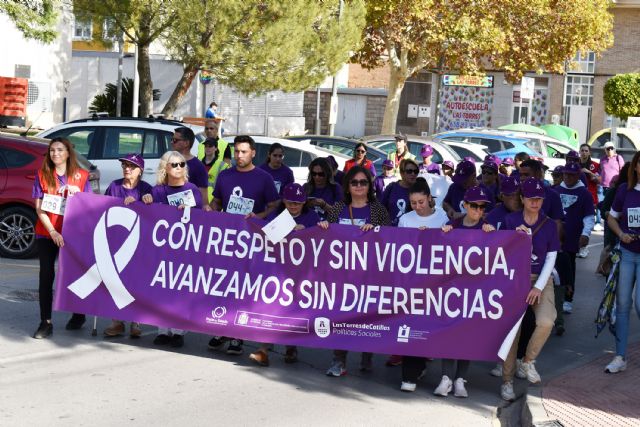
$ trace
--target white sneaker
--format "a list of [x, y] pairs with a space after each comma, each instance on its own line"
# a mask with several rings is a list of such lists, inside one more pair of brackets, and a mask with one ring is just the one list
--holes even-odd
[[347, 371], [344, 362], [338, 360], [334, 360], [329, 368], [326, 373], [327, 376], [331, 376], [338, 377], [343, 376], [347, 374]]
[[610, 373], [616, 373], [621, 372], [625, 370], [627, 366], [627, 362], [626, 361], [622, 356], [616, 355], [612, 361], [606, 366], [605, 371], [605, 372]]
[[415, 391], [416, 387], [416, 383], [406, 382], [403, 381], [401, 384], [401, 388], [400, 386], [401, 391], [407, 392], [411, 392]]
[[462, 398], [467, 398], [468, 394], [464, 384], [467, 382], [462, 378], [457, 378], [454, 383], [454, 396]]
[[585, 258], [588, 256], [589, 252], [589, 250], [587, 246], [583, 246], [585, 247], [580, 248], [579, 253], [578, 251], [577, 257], [581, 258]]
[[502, 399], [506, 400], [507, 401], [514, 401], [516, 397], [513, 387], [513, 382], [511, 381], [507, 381], [501, 385], [501, 389], [500, 392]]
[[453, 385], [452, 381], [450, 380], [448, 376], [444, 375], [442, 378], [440, 383], [434, 391], [434, 394], [437, 395], [445, 397], [448, 396], [448, 393], [451, 392]]
[[499, 363], [490, 371], [490, 375], [496, 377], [502, 377], [503, 373], [503, 367], [501, 363]]
[[541, 382], [541, 378], [535, 367], [535, 361], [533, 360], [530, 362], [522, 362], [522, 367], [528, 381], [533, 384], [537, 384]]
[[593, 229], [595, 231], [603, 231], [604, 229], [604, 228], [600, 223], [596, 223]]
[[516, 359], [516, 369], [515, 376], [520, 379], [525, 379], [527, 378], [527, 374], [523, 366], [523, 364], [522, 359]]
[[572, 312], [572, 302], [565, 301], [563, 304], [563, 313], [567, 314], [571, 314]]

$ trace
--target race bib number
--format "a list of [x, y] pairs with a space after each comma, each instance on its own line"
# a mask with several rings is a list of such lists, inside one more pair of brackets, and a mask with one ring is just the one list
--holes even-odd
[[172, 206], [178, 206], [183, 205], [193, 207], [197, 206], [195, 200], [192, 190], [187, 190], [182, 192], [181, 192], [170, 195], [167, 196], [168, 203]]
[[62, 216], [64, 215], [66, 204], [66, 198], [60, 196], [48, 194], [44, 194], [41, 204], [41, 210]]
[[228, 213], [246, 215], [252, 212], [255, 203], [253, 199], [246, 198], [235, 195], [230, 196], [225, 212], [226, 211]]
[[631, 208], [627, 209], [627, 223], [629, 228], [640, 228], [640, 208]]
[[339, 220], [339, 224], [347, 225], [351, 225], [362, 226], [366, 224], [366, 220], [362, 219], [354, 218], [353, 221], [351, 219], [347, 218], [340, 218]]

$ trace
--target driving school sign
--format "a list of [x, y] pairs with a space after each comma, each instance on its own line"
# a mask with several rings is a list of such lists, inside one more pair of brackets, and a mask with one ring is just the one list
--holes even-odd
[[439, 229], [422, 231], [384, 227], [365, 233], [356, 227], [333, 224], [325, 231], [318, 227], [293, 232], [277, 245], [268, 241], [260, 229], [265, 223], [235, 215], [192, 210], [189, 223], [180, 222], [181, 212], [172, 206], [135, 203], [125, 207], [120, 199], [81, 193], [69, 199], [63, 231], [65, 246], [61, 249], [55, 309], [83, 313], [264, 342], [384, 353], [494, 361], [499, 348], [526, 308], [525, 298], [530, 288], [530, 237], [513, 232], [453, 231], [444, 235]]

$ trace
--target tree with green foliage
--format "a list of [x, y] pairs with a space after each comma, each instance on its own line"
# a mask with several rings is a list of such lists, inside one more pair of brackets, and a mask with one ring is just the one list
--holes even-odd
[[173, 25], [167, 31], [163, 41], [173, 59], [183, 64], [184, 71], [180, 81], [163, 110], [163, 114], [171, 115], [200, 69], [206, 69], [212, 71], [217, 81], [234, 87], [244, 93], [261, 93], [271, 90], [298, 91], [317, 86], [328, 76], [334, 74], [349, 58], [349, 53], [359, 47], [365, 9], [363, 0], [347, 0], [342, 16], [338, 19], [338, 2], [295, 0], [268, 1], [260, 0], [227, 0], [210, 1], [198, 0], [184, 3]]
[[7, 15], [16, 26], [25, 38], [37, 40], [46, 43], [51, 43], [57, 36], [56, 25], [58, 17], [58, 11], [61, 4], [61, 0], [0, 0], [0, 13]]
[[382, 126], [382, 133], [394, 133], [395, 129], [401, 93], [407, 78], [424, 69], [440, 72], [447, 70], [468, 74], [481, 74], [488, 69], [504, 71], [509, 81], [516, 82], [527, 72], [564, 72], [564, 66], [579, 50], [599, 52], [611, 46], [613, 18], [608, 9], [612, 3], [608, 0], [576, 0], [566, 1], [544, 0], [367, 0], [367, 22], [363, 35], [364, 45], [351, 59], [369, 69], [389, 64], [389, 86], [386, 108]]
[[629, 73], [627, 74], [619, 74], [609, 79], [604, 86], [604, 93], [605, 113], [619, 118], [625, 120], [629, 117], [636, 117], [640, 116], [640, 73]]
[[[109, 83], [106, 84], [104, 93], [96, 95], [89, 106], [89, 113], [106, 113], [111, 117], [116, 117], [117, 93], [117, 84]], [[133, 79], [129, 78], [123, 78], [122, 83], [121, 112], [121, 117], [132, 117], [133, 101]], [[159, 95], [159, 90], [155, 89], [153, 91], [153, 96]]]

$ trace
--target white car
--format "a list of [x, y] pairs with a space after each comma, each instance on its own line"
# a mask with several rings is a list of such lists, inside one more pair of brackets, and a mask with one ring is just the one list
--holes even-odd
[[112, 181], [122, 178], [122, 169], [118, 159], [129, 153], [141, 153], [145, 161], [145, 167], [142, 179], [154, 186], [160, 157], [171, 148], [171, 142], [174, 129], [184, 126], [192, 129], [196, 135], [196, 142], [191, 151], [193, 155], [197, 155], [198, 143], [204, 139], [203, 127], [172, 120], [148, 118], [107, 118], [95, 117], [63, 123], [38, 134], [39, 137], [50, 139], [56, 137], [64, 137], [70, 140], [74, 145], [76, 150], [97, 166], [101, 173], [100, 178], [100, 188], [104, 191]]
[[448, 146], [460, 156], [461, 158], [470, 157], [474, 159], [476, 163], [482, 163], [484, 159], [489, 153], [484, 145], [472, 143], [465, 143], [456, 141], [444, 140], [439, 141], [439, 142]]

